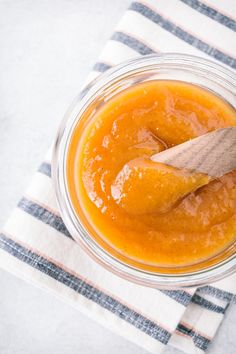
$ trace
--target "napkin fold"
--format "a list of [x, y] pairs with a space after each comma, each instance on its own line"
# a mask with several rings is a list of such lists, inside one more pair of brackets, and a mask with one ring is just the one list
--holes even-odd
[[[207, 349], [217, 330], [230, 303], [236, 300], [236, 276], [234, 275], [216, 283], [196, 289], [176, 290], [156, 290], [131, 283], [114, 275], [93, 261], [74, 241], [63, 223], [56, 203], [51, 176], [51, 149], [31, 181], [28, 188], [9, 218], [0, 235], [0, 266], [23, 279], [49, 291], [108, 328], [141, 346], [152, 353], [160, 354], [167, 345], [174, 346], [187, 353], [202, 353]], [[214, 60], [232, 69], [236, 69], [236, 40], [235, 36], [236, 22], [233, 17], [236, 13], [235, 2], [231, 0], [224, 1], [210, 0], [206, 1], [190, 0], [181, 0], [157, 1], [148, 0], [132, 3], [107, 44], [94, 67], [88, 81], [115, 65], [127, 59], [143, 55], [160, 52], [176, 52], [193, 54]]]

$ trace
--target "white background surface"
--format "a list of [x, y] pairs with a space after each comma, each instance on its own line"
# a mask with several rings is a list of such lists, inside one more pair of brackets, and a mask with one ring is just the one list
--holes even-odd
[[[17, 203], [33, 172], [39, 165], [56, 131], [58, 125], [68, 105], [76, 94], [93, 65], [104, 44], [111, 34], [116, 24], [131, 0], [0, 0], [0, 167], [0, 227], [9, 214], [13, 206]], [[0, 270], [0, 354], [73, 354], [77, 353], [86, 354], [98, 353], [111, 354], [145, 354], [146, 352], [103, 328], [52, 296]], [[209, 351], [212, 354], [236, 354], [236, 306], [228, 313], [227, 318]], [[167, 349], [164, 354], [178, 354], [177, 350]]]

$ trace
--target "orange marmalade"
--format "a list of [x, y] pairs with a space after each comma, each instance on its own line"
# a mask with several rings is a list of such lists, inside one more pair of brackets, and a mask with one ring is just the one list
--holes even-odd
[[70, 197], [74, 210], [92, 237], [112, 254], [113, 250], [118, 258], [138, 262], [144, 265], [173, 267], [189, 265], [214, 256], [234, 242], [236, 233], [236, 170], [214, 180], [202, 174], [194, 174], [186, 170], [181, 170], [150, 160], [150, 156], [154, 154], [216, 129], [236, 125], [236, 112], [228, 103], [213, 93], [199, 86], [179, 81], [155, 80], [134, 85], [117, 94], [105, 103], [87, 119], [82, 118], [73, 131], [67, 155], [67, 181]]

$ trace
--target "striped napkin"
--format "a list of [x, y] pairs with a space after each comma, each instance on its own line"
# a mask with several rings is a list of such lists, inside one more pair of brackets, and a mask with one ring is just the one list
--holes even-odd
[[[51, 292], [84, 313], [95, 319], [108, 328], [141, 346], [152, 353], [161, 353], [167, 345], [176, 347], [187, 353], [202, 353], [207, 349], [221, 322], [228, 306], [236, 297], [236, 276], [234, 275], [212, 285], [208, 285], [197, 289], [165, 291], [148, 288], [133, 284], [112, 274], [90, 259], [73, 239], [63, 223], [56, 204], [51, 177], [51, 150], [36, 173], [29, 187], [13, 212], [0, 235], [0, 264], [3, 268], [28, 281]], [[203, 2], [196, 0], [184, 0], [154, 1], [148, 0], [144, 2], [133, 2], [105, 47], [88, 80], [90, 80], [109, 68], [129, 58], [159, 52], [177, 52], [193, 54], [214, 60], [232, 69], [236, 69], [236, 60], [233, 56], [236, 52], [236, 22], [231, 14], [236, 15], [236, 1], [209, 0]]]

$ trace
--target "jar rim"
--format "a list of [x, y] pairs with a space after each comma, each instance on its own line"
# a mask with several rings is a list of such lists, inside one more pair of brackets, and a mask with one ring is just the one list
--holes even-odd
[[128, 280], [146, 286], [164, 288], [180, 288], [203, 285], [220, 279], [232, 273], [236, 270], [236, 257], [235, 253], [228, 258], [207, 268], [192, 272], [175, 274], [156, 273], [136, 268], [121, 261], [109, 253], [97, 243], [91, 235], [86, 231], [74, 210], [69, 194], [66, 175], [66, 164], [67, 152], [71, 136], [77, 123], [98, 93], [104, 90], [116, 80], [129, 73], [138, 73], [142, 70], [162, 68], [185, 70], [206, 75], [229, 91], [234, 95], [236, 94], [235, 77], [235, 73], [219, 64], [212, 61], [191, 55], [174, 53], [166, 54], [155, 54], [128, 60], [108, 70], [90, 83], [86, 87], [83, 91], [83, 95], [76, 98], [67, 112], [59, 128], [53, 149], [52, 168], [52, 176], [56, 194], [57, 201], [62, 218], [65, 224], [72, 236], [83, 248], [90, 256], [107, 269]]

